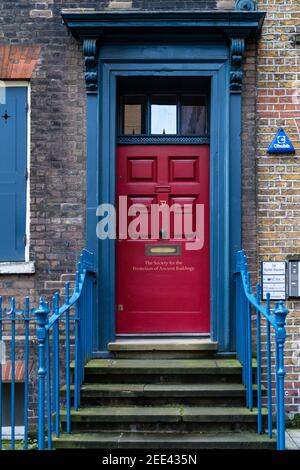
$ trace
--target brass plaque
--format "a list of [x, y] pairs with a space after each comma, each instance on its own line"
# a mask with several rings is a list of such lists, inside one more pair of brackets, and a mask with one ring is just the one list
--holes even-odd
[[145, 245], [145, 255], [148, 256], [181, 256], [182, 252], [181, 247], [181, 245]]

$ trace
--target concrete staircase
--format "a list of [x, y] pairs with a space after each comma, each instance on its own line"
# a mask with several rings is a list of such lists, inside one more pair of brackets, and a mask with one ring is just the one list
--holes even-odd
[[[82, 388], [82, 406], [78, 412], [72, 411], [72, 434], [65, 433], [65, 412], [62, 411], [62, 433], [60, 439], [54, 439], [54, 448], [86, 448], [196, 449], [242, 449], [275, 449], [275, 441], [268, 438], [266, 434], [259, 436], [256, 432], [257, 427], [256, 410], [250, 411], [245, 408], [245, 390], [241, 380], [241, 365], [235, 358], [223, 358], [217, 355], [217, 345], [209, 340], [189, 339], [187, 340], [151, 340], [121, 341], [108, 345], [114, 356], [112, 359], [94, 359], [87, 364], [85, 370], [85, 382]], [[266, 415], [265, 409], [263, 413], [265, 421]]]

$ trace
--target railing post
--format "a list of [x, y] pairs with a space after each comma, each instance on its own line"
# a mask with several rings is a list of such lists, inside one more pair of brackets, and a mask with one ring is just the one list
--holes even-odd
[[[74, 406], [75, 410], [78, 410], [80, 403], [80, 357], [81, 346], [80, 341], [80, 320], [81, 320], [80, 316], [81, 312], [80, 311], [78, 301], [75, 306], [75, 355], [74, 378]], [[78, 293], [79, 291], [80, 274], [78, 270], [76, 273], [75, 292]]]
[[[252, 362], [252, 319], [251, 315], [252, 311], [251, 308], [251, 304], [248, 299], [246, 303], [247, 317], [246, 329], [247, 333], [247, 373], [247, 404], [248, 408], [252, 411], [253, 407], [253, 382], [252, 375], [253, 377]], [[250, 273], [247, 271], [247, 286], [248, 294], [251, 294], [252, 292]]]
[[277, 397], [276, 395], [277, 419], [278, 426], [277, 429], [277, 450], [285, 450], [285, 427], [284, 384], [285, 371], [284, 362], [284, 345], [286, 337], [286, 332], [285, 327], [286, 317], [289, 312], [285, 307], [283, 301], [280, 301], [275, 307], [273, 311], [277, 327], [276, 330], [276, 348], [277, 354], [276, 367]]
[[45, 354], [46, 330], [46, 326], [48, 319], [48, 315], [50, 312], [48, 305], [41, 297], [40, 300], [39, 307], [33, 312], [36, 316], [37, 320], [37, 329], [38, 351], [38, 450], [44, 450], [45, 444], [45, 409], [44, 405], [45, 395], [45, 380], [46, 376], [45, 359]]
[[29, 391], [29, 334], [30, 328], [29, 330], [30, 314], [30, 300], [29, 296], [26, 296], [25, 301], [25, 320], [24, 318], [25, 326], [25, 348], [24, 355], [25, 365], [24, 376], [25, 380], [24, 389], [24, 450], [28, 450], [28, 413]]
[[[69, 433], [71, 432], [71, 404], [70, 385], [71, 381], [70, 376], [70, 311], [68, 308], [66, 311], [65, 333], [66, 337], [65, 343], [66, 351], [66, 432]], [[69, 282], [65, 282], [65, 304], [69, 306], [70, 299], [69, 286]]]
[[[270, 328], [271, 328], [270, 322], [268, 319], [266, 322], [266, 342], [267, 364], [267, 392], [268, 414], [268, 434], [271, 439], [273, 435], [272, 422], [272, 377], [271, 358], [272, 353], [271, 346], [271, 332]], [[266, 298], [266, 311], [269, 317], [270, 315], [270, 293], [267, 293]]]
[[[262, 434], [262, 395], [261, 372], [261, 320], [260, 313], [259, 309], [256, 309], [256, 322], [257, 336], [256, 340], [257, 354], [257, 402], [258, 424], [258, 434]], [[256, 300], [258, 305], [260, 305], [260, 298], [261, 292], [260, 285], [258, 282], [256, 285]]]
[[15, 450], [15, 345], [16, 333], [15, 335], [16, 329], [16, 306], [15, 297], [12, 297], [11, 300], [11, 354], [11, 450]]

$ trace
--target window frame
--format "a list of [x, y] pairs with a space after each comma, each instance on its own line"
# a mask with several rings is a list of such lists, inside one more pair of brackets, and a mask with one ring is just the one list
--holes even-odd
[[[117, 132], [116, 139], [119, 144], [174, 143], [178, 144], [191, 143], [199, 144], [210, 142], [210, 114], [212, 86], [212, 82], [210, 77], [202, 76], [200, 81], [193, 76], [163, 77], [156, 77], [143, 75], [133, 77], [129, 76], [119, 77], [117, 81], [117, 101], [116, 126]], [[150, 114], [151, 108], [151, 95], [177, 95], [177, 134], [151, 134], [151, 118]], [[183, 95], [195, 95], [204, 97], [206, 102], [206, 133], [201, 135], [194, 134], [186, 135], [181, 135], [181, 112], [178, 103]], [[123, 97], [127, 95], [145, 96], [146, 105], [146, 124], [146, 134], [123, 134], [124, 121]]]
[[[120, 94], [118, 102], [119, 103], [118, 114], [118, 138], [130, 138], [139, 137], [137, 138], [148, 137], [159, 138], [163, 136], [176, 138], [205, 137], [209, 137], [209, 109], [210, 105], [209, 94], [193, 92], [158, 92], [154, 91], [151, 93], [128, 93]], [[173, 96], [176, 95], [176, 130], [177, 128], [176, 134], [152, 134], [151, 131], [151, 98], [160, 94]], [[191, 96], [204, 97], [206, 102], [206, 132], [202, 134], [181, 134], [181, 119], [182, 97], [187, 95]], [[124, 127], [124, 104], [126, 96], [141, 96], [145, 97], [145, 116], [141, 118], [145, 120], [145, 126], [146, 134], [127, 134], [123, 133]]]
[[27, 89], [26, 95], [27, 103], [27, 118], [26, 123], [27, 129], [26, 162], [27, 175], [26, 188], [26, 210], [25, 233], [26, 240], [24, 246], [24, 261], [0, 261], [0, 274], [30, 274], [35, 272], [35, 265], [33, 261], [30, 261], [30, 220], [31, 216], [30, 209], [30, 168], [31, 146], [31, 86], [30, 81], [24, 80], [0, 80], [2, 86], [7, 88], [18, 87], [22, 87]]

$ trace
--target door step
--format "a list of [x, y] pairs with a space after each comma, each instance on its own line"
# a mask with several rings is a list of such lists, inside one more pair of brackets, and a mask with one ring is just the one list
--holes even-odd
[[[234, 359], [176, 359], [172, 360], [160, 359], [155, 360], [145, 359], [93, 359], [85, 366], [85, 382], [88, 383], [94, 382], [99, 383], [182, 383], [241, 383], [241, 376], [242, 368], [240, 362]], [[254, 360], [253, 364], [254, 368], [256, 364]]]
[[116, 358], [137, 358], [141, 359], [145, 358], [176, 359], [211, 357], [214, 352], [217, 352], [218, 348], [218, 343], [210, 340], [210, 338], [156, 338], [150, 339], [124, 339], [109, 343], [108, 350], [114, 354]]
[[[81, 388], [81, 409], [71, 411], [71, 434], [66, 434], [66, 411], [61, 409], [61, 437], [53, 441], [54, 448], [80, 448], [129, 449], [133, 448], [154, 449], [275, 449], [275, 441], [268, 438], [266, 434], [257, 435], [257, 410], [250, 411], [245, 406], [246, 397], [245, 388], [242, 382], [242, 368], [240, 362], [234, 359], [216, 356], [216, 345], [205, 339], [191, 341], [173, 340], [133, 340], [119, 341], [110, 344], [110, 350], [115, 354], [124, 351], [129, 354], [129, 358], [92, 359], [85, 367], [85, 380]], [[165, 358], [164, 353], [205, 352], [209, 357], [185, 357]], [[266, 428], [267, 412], [263, 409], [263, 429]], [[256, 362], [253, 360], [253, 380], [255, 376]], [[65, 386], [60, 392], [64, 398], [66, 391]], [[256, 389], [254, 385], [254, 403], [256, 399]], [[148, 355], [155, 352], [155, 359]], [[72, 397], [75, 389], [71, 387]]]
[[[114, 384], [90, 383], [85, 383], [81, 389], [81, 404], [84, 406], [91, 406], [98, 405], [102, 406], [127, 405], [158, 405], [177, 404], [207, 406], [244, 406], [246, 399], [246, 393], [244, 385], [240, 384], [216, 383], [210, 384], [200, 383], [178, 384], [167, 383], [161, 384], [126, 384], [118, 383]], [[65, 397], [66, 388], [62, 387], [61, 394]], [[71, 387], [71, 396], [73, 396], [73, 387]], [[254, 384], [254, 392], [256, 392], [256, 387]]]
[[[124, 431], [176, 431], [180, 430], [183, 432], [215, 430], [213, 431], [221, 431], [255, 430], [257, 426], [257, 414], [255, 410], [251, 411], [244, 407], [204, 407], [190, 406], [169, 405], [160, 407], [150, 406], [140, 406], [124, 407], [120, 406], [106, 407], [82, 407], [80, 410], [71, 412], [71, 419], [74, 431], [113, 431], [117, 430]], [[65, 427], [66, 413], [62, 410], [61, 417], [63, 429]], [[263, 410], [263, 417], [266, 417], [266, 410]]]
[[263, 449], [276, 449], [276, 443], [274, 439], [270, 439], [265, 435], [259, 435], [250, 432], [222, 433], [218, 432], [214, 433], [203, 432], [203, 433], [178, 433], [149, 432], [145, 433], [137, 432], [118, 432], [114, 433], [105, 432], [101, 433], [82, 433], [62, 434], [59, 439], [54, 438], [53, 446], [58, 449], [63, 448], [128, 449], [155, 449], [159, 450], [176, 449], [250, 449], [254, 450]]

